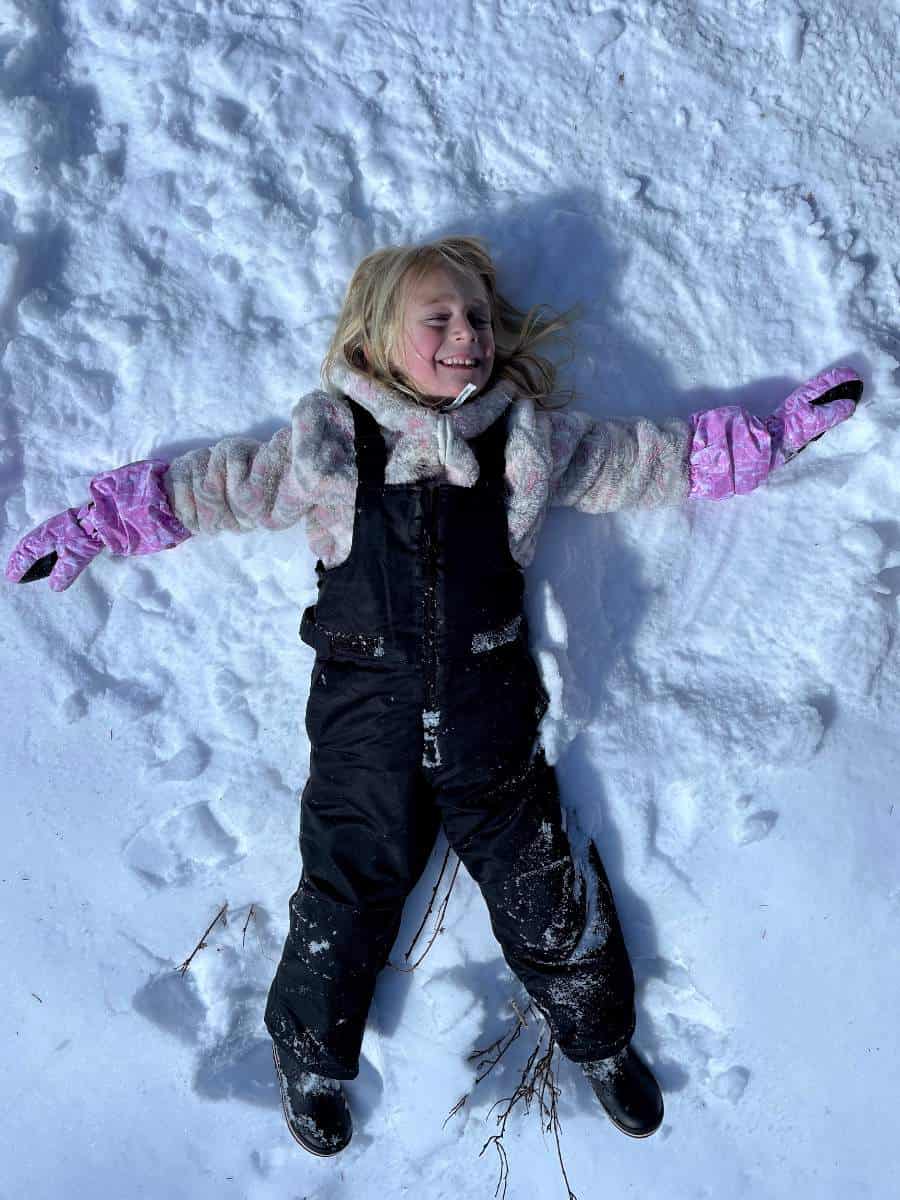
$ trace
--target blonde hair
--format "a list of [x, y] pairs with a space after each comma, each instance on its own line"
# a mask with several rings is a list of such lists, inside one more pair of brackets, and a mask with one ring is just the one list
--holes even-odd
[[406, 291], [433, 268], [443, 268], [479, 279], [485, 288], [490, 305], [495, 346], [494, 366], [486, 388], [505, 380], [513, 384], [519, 394], [530, 396], [544, 408], [552, 398], [558, 405], [567, 402], [571, 393], [556, 391], [557, 364], [534, 351], [535, 344], [553, 336], [561, 336], [571, 345], [564, 333], [577, 312], [572, 308], [561, 315], [542, 305], [521, 311], [497, 291], [495, 267], [484, 243], [475, 236], [450, 236], [418, 246], [398, 246], [381, 249], [364, 258], [352, 276], [337, 325], [322, 366], [322, 381], [331, 386], [333, 369], [345, 362], [352, 370], [402, 393], [421, 404], [429, 404], [392, 360], [400, 346]]

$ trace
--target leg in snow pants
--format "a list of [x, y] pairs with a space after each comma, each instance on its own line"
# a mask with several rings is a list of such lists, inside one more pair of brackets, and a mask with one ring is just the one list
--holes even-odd
[[273, 1039], [309, 1070], [336, 1078], [354, 1078], [376, 979], [398, 934], [404, 901], [425, 867], [439, 826], [483, 893], [496, 937], [507, 961], [547, 1019], [563, 1053], [577, 1062], [609, 1057], [629, 1042], [634, 1028], [633, 977], [608, 881], [595, 848], [579, 870], [574, 862], [562, 819], [555, 775], [536, 746], [538, 724], [548, 702], [527, 645], [521, 613], [521, 574], [510, 561], [495, 449], [486, 435], [477, 450], [483, 478], [473, 489], [385, 487], [377, 431], [355, 410], [360, 481], [353, 549], [347, 564], [322, 574], [318, 606], [305, 615], [303, 637], [317, 648], [306, 720], [311, 746], [310, 773], [301, 802], [302, 879], [290, 902], [290, 930], [268, 1000], [265, 1023]]

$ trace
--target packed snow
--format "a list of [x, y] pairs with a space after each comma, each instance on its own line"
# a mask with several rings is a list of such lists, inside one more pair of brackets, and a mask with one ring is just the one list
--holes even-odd
[[[900, 809], [896, 810], [900, 563], [898, 40], [897, 6], [872, 2], [501, 0], [466, 5], [269, 0], [0, 0], [0, 527], [4, 557], [31, 525], [84, 498], [93, 473], [153, 454], [166, 458], [234, 433], [268, 437], [313, 385], [353, 266], [377, 246], [457, 231], [486, 237], [515, 302], [581, 308], [567, 380], [588, 412], [661, 419], [728, 402], [765, 416], [804, 378], [837, 363], [857, 368], [867, 385], [859, 411], [748, 497], [597, 518], [554, 512], [528, 576], [530, 635], [550, 700], [541, 735], [558, 770], [571, 840], [596, 839], [611, 878], [639, 983], [637, 1042], [665, 1089], [666, 1124], [645, 1143], [618, 1134], [574, 1065], [559, 1064], [561, 1145], [572, 1192], [588, 1197], [886, 1200], [900, 1171], [896, 1118]], [[7, 1196], [241, 1200], [493, 1196], [499, 1164], [493, 1149], [478, 1157], [542, 1027], [534, 1014], [496, 1070], [476, 1087], [470, 1054], [508, 1032], [528, 1001], [502, 960], [474, 883], [460, 871], [436, 942], [418, 970], [382, 974], [351, 1099], [357, 1129], [349, 1149], [331, 1161], [303, 1154], [285, 1128], [262, 1014], [299, 871], [296, 817], [309, 754], [303, 719], [312, 654], [296, 637], [301, 610], [315, 597], [314, 563], [299, 530], [192, 540], [152, 559], [97, 559], [69, 592], [3, 585], [1, 631], [4, 822], [0, 877], [8, 1027], [2, 1051], [0, 1193]], [[509, 1200], [567, 1197], [554, 1145], [532, 1109], [508, 1124]], [[442, 841], [408, 908], [392, 961], [398, 965], [424, 913], [445, 849]]]

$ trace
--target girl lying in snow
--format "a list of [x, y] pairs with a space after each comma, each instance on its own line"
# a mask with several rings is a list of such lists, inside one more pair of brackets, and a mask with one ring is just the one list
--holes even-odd
[[303, 615], [301, 635], [316, 651], [306, 718], [311, 745], [310, 771], [301, 802], [302, 879], [290, 902], [290, 929], [265, 1011], [288, 1125], [299, 1144], [319, 1155], [336, 1154], [351, 1138], [351, 1117], [340, 1080], [354, 1078], [375, 981], [397, 934], [404, 900], [423, 870], [439, 826], [482, 890], [503, 955], [543, 1013], [563, 1053], [583, 1067], [604, 1109], [623, 1133], [642, 1138], [660, 1127], [664, 1106], [656, 1080], [630, 1044], [635, 1025], [632, 972], [610, 888], [596, 848], [576, 864], [563, 828], [556, 780], [536, 738], [547, 699], [529, 649], [523, 610], [523, 573], [550, 505], [569, 505], [589, 514], [748, 493], [812, 440], [853, 414], [863, 384], [852, 369], [830, 369], [795, 390], [767, 420], [730, 405], [663, 422], [602, 419], [546, 404], [554, 391], [555, 369], [534, 347], [564, 322], [521, 313], [497, 292], [495, 267], [479, 240], [454, 236], [419, 248], [388, 248], [368, 256], [355, 271], [323, 369], [324, 387], [298, 400], [290, 423], [265, 444], [235, 437], [166, 462], [146, 460], [95, 476], [89, 503], [49, 519], [21, 540], [8, 560], [7, 580], [25, 582], [49, 574], [50, 587], [61, 592], [98, 553], [147, 554], [218, 530], [283, 529], [303, 520], [318, 563], [319, 601]]

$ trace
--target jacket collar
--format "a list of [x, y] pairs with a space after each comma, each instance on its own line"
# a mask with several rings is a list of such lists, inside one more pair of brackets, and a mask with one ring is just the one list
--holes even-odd
[[416, 404], [403, 395], [341, 364], [333, 371], [332, 380], [337, 389], [368, 410], [383, 428], [399, 435], [390, 448], [385, 475], [386, 483], [405, 483], [446, 473], [449, 482], [463, 486], [472, 486], [478, 477], [478, 462], [466, 443], [486, 430], [506, 409], [515, 397], [512, 384], [502, 383], [464, 403], [460, 408], [448, 413], [440, 413]]

